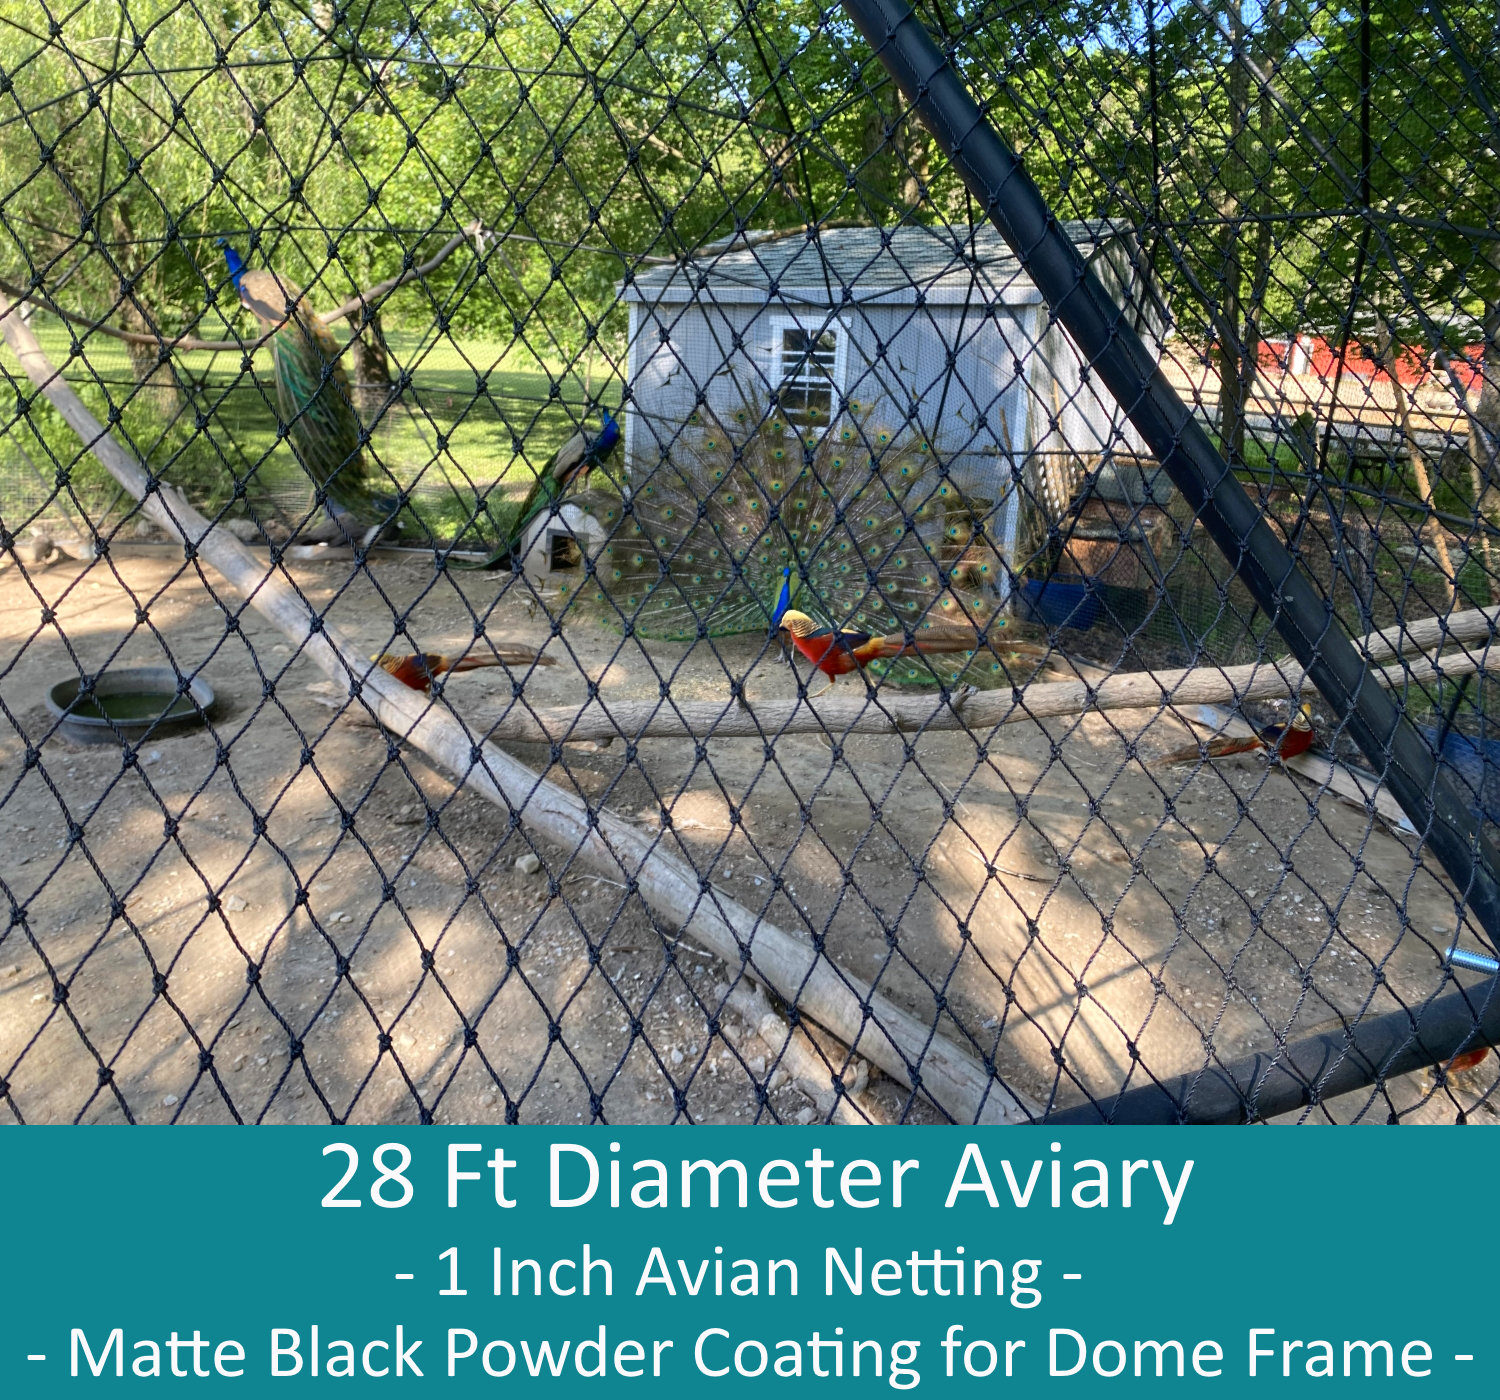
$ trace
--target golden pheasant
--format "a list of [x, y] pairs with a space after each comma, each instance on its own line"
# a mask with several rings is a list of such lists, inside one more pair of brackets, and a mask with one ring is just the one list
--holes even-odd
[[1264, 749], [1283, 760], [1305, 752], [1312, 746], [1314, 734], [1308, 714], [1308, 708], [1305, 704], [1289, 723], [1264, 726], [1252, 735], [1215, 737], [1203, 745], [1195, 742], [1169, 752], [1150, 763], [1151, 768], [1159, 768], [1187, 762], [1196, 762], [1203, 758], [1215, 760]]
[[399, 655], [383, 654], [371, 658], [381, 668], [412, 689], [428, 693], [434, 680], [443, 675], [502, 665], [506, 666], [555, 665], [554, 658], [540, 654], [532, 648], [518, 645], [494, 645], [491, 651], [483, 653], [469, 653], [455, 659], [443, 654], [425, 653]]
[[1045, 659], [1047, 649], [1030, 643], [1008, 641], [1002, 644], [981, 636], [977, 627], [941, 622], [922, 625], [909, 639], [906, 633], [874, 635], [859, 631], [822, 626], [805, 613], [789, 608], [780, 611], [778, 633], [829, 679], [830, 687], [838, 676], [868, 667], [872, 662], [907, 656], [992, 651], [1002, 656], [1023, 656], [1035, 660]]

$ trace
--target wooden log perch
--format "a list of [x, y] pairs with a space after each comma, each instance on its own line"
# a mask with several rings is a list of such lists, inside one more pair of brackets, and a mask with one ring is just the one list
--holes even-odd
[[[496, 715], [475, 716], [473, 723], [492, 741], [545, 743], [623, 738], [757, 738], [763, 741], [787, 734], [825, 732], [833, 736], [967, 730], [980, 733], [1004, 724], [1114, 710], [1179, 708], [1203, 704], [1230, 705], [1297, 694], [1309, 686], [1304, 670], [1294, 663], [1257, 662], [1229, 668], [1201, 667], [1168, 671], [1118, 673], [1101, 680], [1035, 682], [1017, 690], [968, 691], [945, 701], [938, 696], [882, 690], [870, 695], [853, 679], [842, 696], [753, 702], [746, 709], [731, 701], [595, 700], [582, 707], [510, 707]], [[1423, 656], [1371, 671], [1371, 681], [1382, 686], [1423, 685], [1485, 669], [1500, 669], [1500, 651], [1487, 647], [1500, 619], [1500, 608], [1468, 611], [1365, 637], [1365, 648], [1372, 662], [1410, 650], [1450, 643], [1478, 646], [1479, 650], [1453, 652], [1435, 659]]]
[[156, 480], [106, 432], [46, 356], [13, 304], [0, 303], [0, 330], [29, 378], [98, 460], [160, 528], [182, 541], [192, 557], [207, 563], [337, 683], [351, 688], [376, 719], [450, 771], [458, 781], [575, 853], [578, 861], [622, 881], [664, 919], [731, 966], [748, 972], [898, 1082], [919, 1090], [958, 1123], [1020, 1123], [1028, 1118], [1016, 1101], [975, 1057], [814, 950], [807, 940], [766, 921], [710, 885], [689, 862], [660, 848], [663, 840], [566, 792], [490, 743], [475, 743], [455, 716], [374, 666], [336, 627], [318, 618], [275, 565], [269, 569], [225, 529], [210, 525], [179, 493]]

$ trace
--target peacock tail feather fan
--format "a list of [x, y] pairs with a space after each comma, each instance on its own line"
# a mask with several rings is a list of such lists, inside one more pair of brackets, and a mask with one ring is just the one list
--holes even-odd
[[[646, 638], [681, 641], [767, 631], [788, 568], [792, 606], [832, 626], [881, 635], [959, 622], [1001, 631], [996, 592], [970, 570], [956, 581], [951, 566], [963, 552], [977, 556], [982, 529], [967, 517], [957, 554], [946, 532], [961, 513], [960, 497], [922, 439], [885, 430], [851, 417], [820, 433], [790, 424], [783, 416], [746, 408], [727, 424], [708, 418], [690, 423], [661, 463], [622, 496], [594, 495], [587, 505], [608, 536], [595, 555], [593, 578], [579, 590], [579, 603]], [[902, 657], [870, 668], [894, 682], [932, 685], [957, 680], [1008, 684], [998, 637], [995, 654]]]

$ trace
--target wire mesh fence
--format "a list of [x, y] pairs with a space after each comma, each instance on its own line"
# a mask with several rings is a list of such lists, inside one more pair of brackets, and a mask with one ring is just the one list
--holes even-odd
[[641, 4], [108, 4], [0, 7], [0, 357], [12, 396], [0, 414], [0, 890], [0, 1100], [14, 1122], [1015, 1122], [1066, 1120], [1480, 1121], [1494, 1113], [1497, 764], [1489, 667], [1500, 550], [1500, 142], [1493, 6], [961, 5]]

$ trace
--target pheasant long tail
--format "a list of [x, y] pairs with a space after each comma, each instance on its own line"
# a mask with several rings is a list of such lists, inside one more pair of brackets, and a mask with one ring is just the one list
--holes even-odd
[[426, 691], [439, 676], [495, 666], [555, 665], [554, 658], [540, 654], [530, 647], [510, 644], [494, 644], [492, 652], [466, 654], [456, 660], [441, 654], [382, 655], [376, 659], [378, 664], [395, 678], [411, 688]]
[[541, 654], [532, 648], [521, 645], [495, 644], [492, 652], [466, 654], [451, 665], [448, 669], [455, 673], [502, 665], [508, 666], [529, 665], [551, 666], [556, 664], [555, 658]]
[[890, 659], [911, 655], [937, 655], [974, 651], [981, 648], [977, 633], [974, 629], [934, 630], [921, 633], [908, 643], [904, 634], [894, 634], [878, 638], [861, 650], [870, 659]]
[[1220, 736], [1201, 744], [1196, 742], [1185, 745], [1153, 760], [1149, 766], [1153, 768], [1162, 768], [1203, 759], [1216, 760], [1267, 748], [1265, 740], [1258, 735], [1237, 737]]

